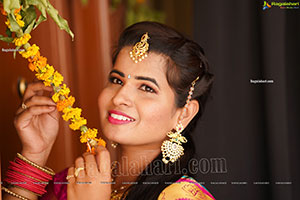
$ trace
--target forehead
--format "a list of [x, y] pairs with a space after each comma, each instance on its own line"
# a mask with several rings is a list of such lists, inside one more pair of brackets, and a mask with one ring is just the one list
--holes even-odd
[[124, 47], [119, 53], [114, 66], [113, 68], [118, 70], [124, 73], [126, 77], [129, 73], [132, 76], [148, 76], [154, 78], [158, 81], [162, 83], [167, 82], [166, 77], [166, 61], [165, 57], [159, 54], [152, 52], [148, 53], [148, 57], [137, 63], [136, 63], [130, 59], [129, 52], [131, 51], [131, 47]]

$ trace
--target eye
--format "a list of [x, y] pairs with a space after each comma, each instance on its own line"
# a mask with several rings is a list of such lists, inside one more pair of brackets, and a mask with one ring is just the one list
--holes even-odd
[[124, 85], [123, 84], [123, 82], [119, 79], [115, 77], [109, 77], [109, 81], [114, 84]]
[[152, 88], [144, 84], [139, 88], [142, 90], [146, 92], [155, 93], [157, 92]]

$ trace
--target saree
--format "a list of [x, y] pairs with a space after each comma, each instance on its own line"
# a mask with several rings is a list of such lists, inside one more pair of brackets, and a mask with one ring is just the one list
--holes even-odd
[[[208, 191], [205, 187], [200, 184], [194, 179], [190, 177], [186, 176], [182, 176], [179, 180], [172, 184], [167, 187], [162, 191], [157, 200], [216, 200]], [[67, 200], [67, 186], [68, 182], [66, 178], [68, 171], [68, 167], [62, 171], [56, 174], [53, 179], [46, 188], [47, 192], [43, 196], [38, 199], [41, 200], [52, 200], [55, 196], [57, 200]]]
[[179, 180], [164, 189], [161, 193], [158, 198], [158, 200], [215, 200], [215, 199], [208, 191], [205, 187], [200, 184], [194, 179], [190, 177], [186, 176], [182, 176]]

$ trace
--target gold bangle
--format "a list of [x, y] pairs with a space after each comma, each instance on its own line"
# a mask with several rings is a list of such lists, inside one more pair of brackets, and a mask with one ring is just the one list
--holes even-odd
[[7, 193], [17, 198], [24, 200], [31, 200], [27, 198], [18, 194], [13, 192], [14, 191], [11, 191], [3, 186], [1, 186], [1, 189], [5, 191]]
[[29, 164], [38, 169], [50, 175], [54, 176], [55, 174], [55, 172], [51, 169], [47, 167], [42, 167], [33, 162], [29, 160], [25, 157], [19, 153], [17, 153], [17, 157]]
[[17, 188], [27, 192], [31, 192], [29, 193], [39, 196], [40, 197], [43, 195], [38, 194], [27, 189], [21, 187], [17, 185], [9, 184], [9, 182], [7, 186], [9, 186], [9, 188]]

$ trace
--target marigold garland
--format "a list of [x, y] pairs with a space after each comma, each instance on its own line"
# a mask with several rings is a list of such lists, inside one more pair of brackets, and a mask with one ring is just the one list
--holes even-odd
[[[40, 55], [39, 47], [35, 44], [31, 45], [28, 43], [32, 36], [28, 33], [22, 33], [22, 28], [25, 24], [20, 13], [22, 7], [13, 10], [14, 19], [20, 28], [16, 36], [12, 41], [15, 45], [15, 46], [19, 48], [23, 46], [25, 49], [25, 51], [19, 51], [23, 58], [27, 59], [29, 63], [28, 68], [35, 73], [36, 78], [43, 81], [44, 85], [48, 86], [52, 86], [54, 90], [54, 94], [52, 96], [53, 101], [56, 102], [57, 110], [63, 112], [62, 118], [66, 121], [70, 121], [69, 127], [73, 130], [81, 130], [80, 143], [87, 143], [88, 147], [88, 150], [94, 152], [96, 146], [101, 145], [105, 146], [106, 144], [103, 139], [98, 139], [97, 136], [98, 130], [94, 128], [92, 129], [87, 127], [87, 120], [81, 116], [82, 109], [77, 107], [73, 107], [75, 100], [74, 96], [69, 96], [70, 90], [63, 82], [64, 78], [59, 72], [55, 70], [53, 66], [49, 65], [47, 62], [47, 58]], [[12, 29], [10, 20], [8, 16], [9, 14], [5, 10], [1, 8], [1, 13], [8, 18], [5, 23], [10, 31]], [[68, 30], [71, 35], [71, 33], [68, 27], [64, 30]]]

